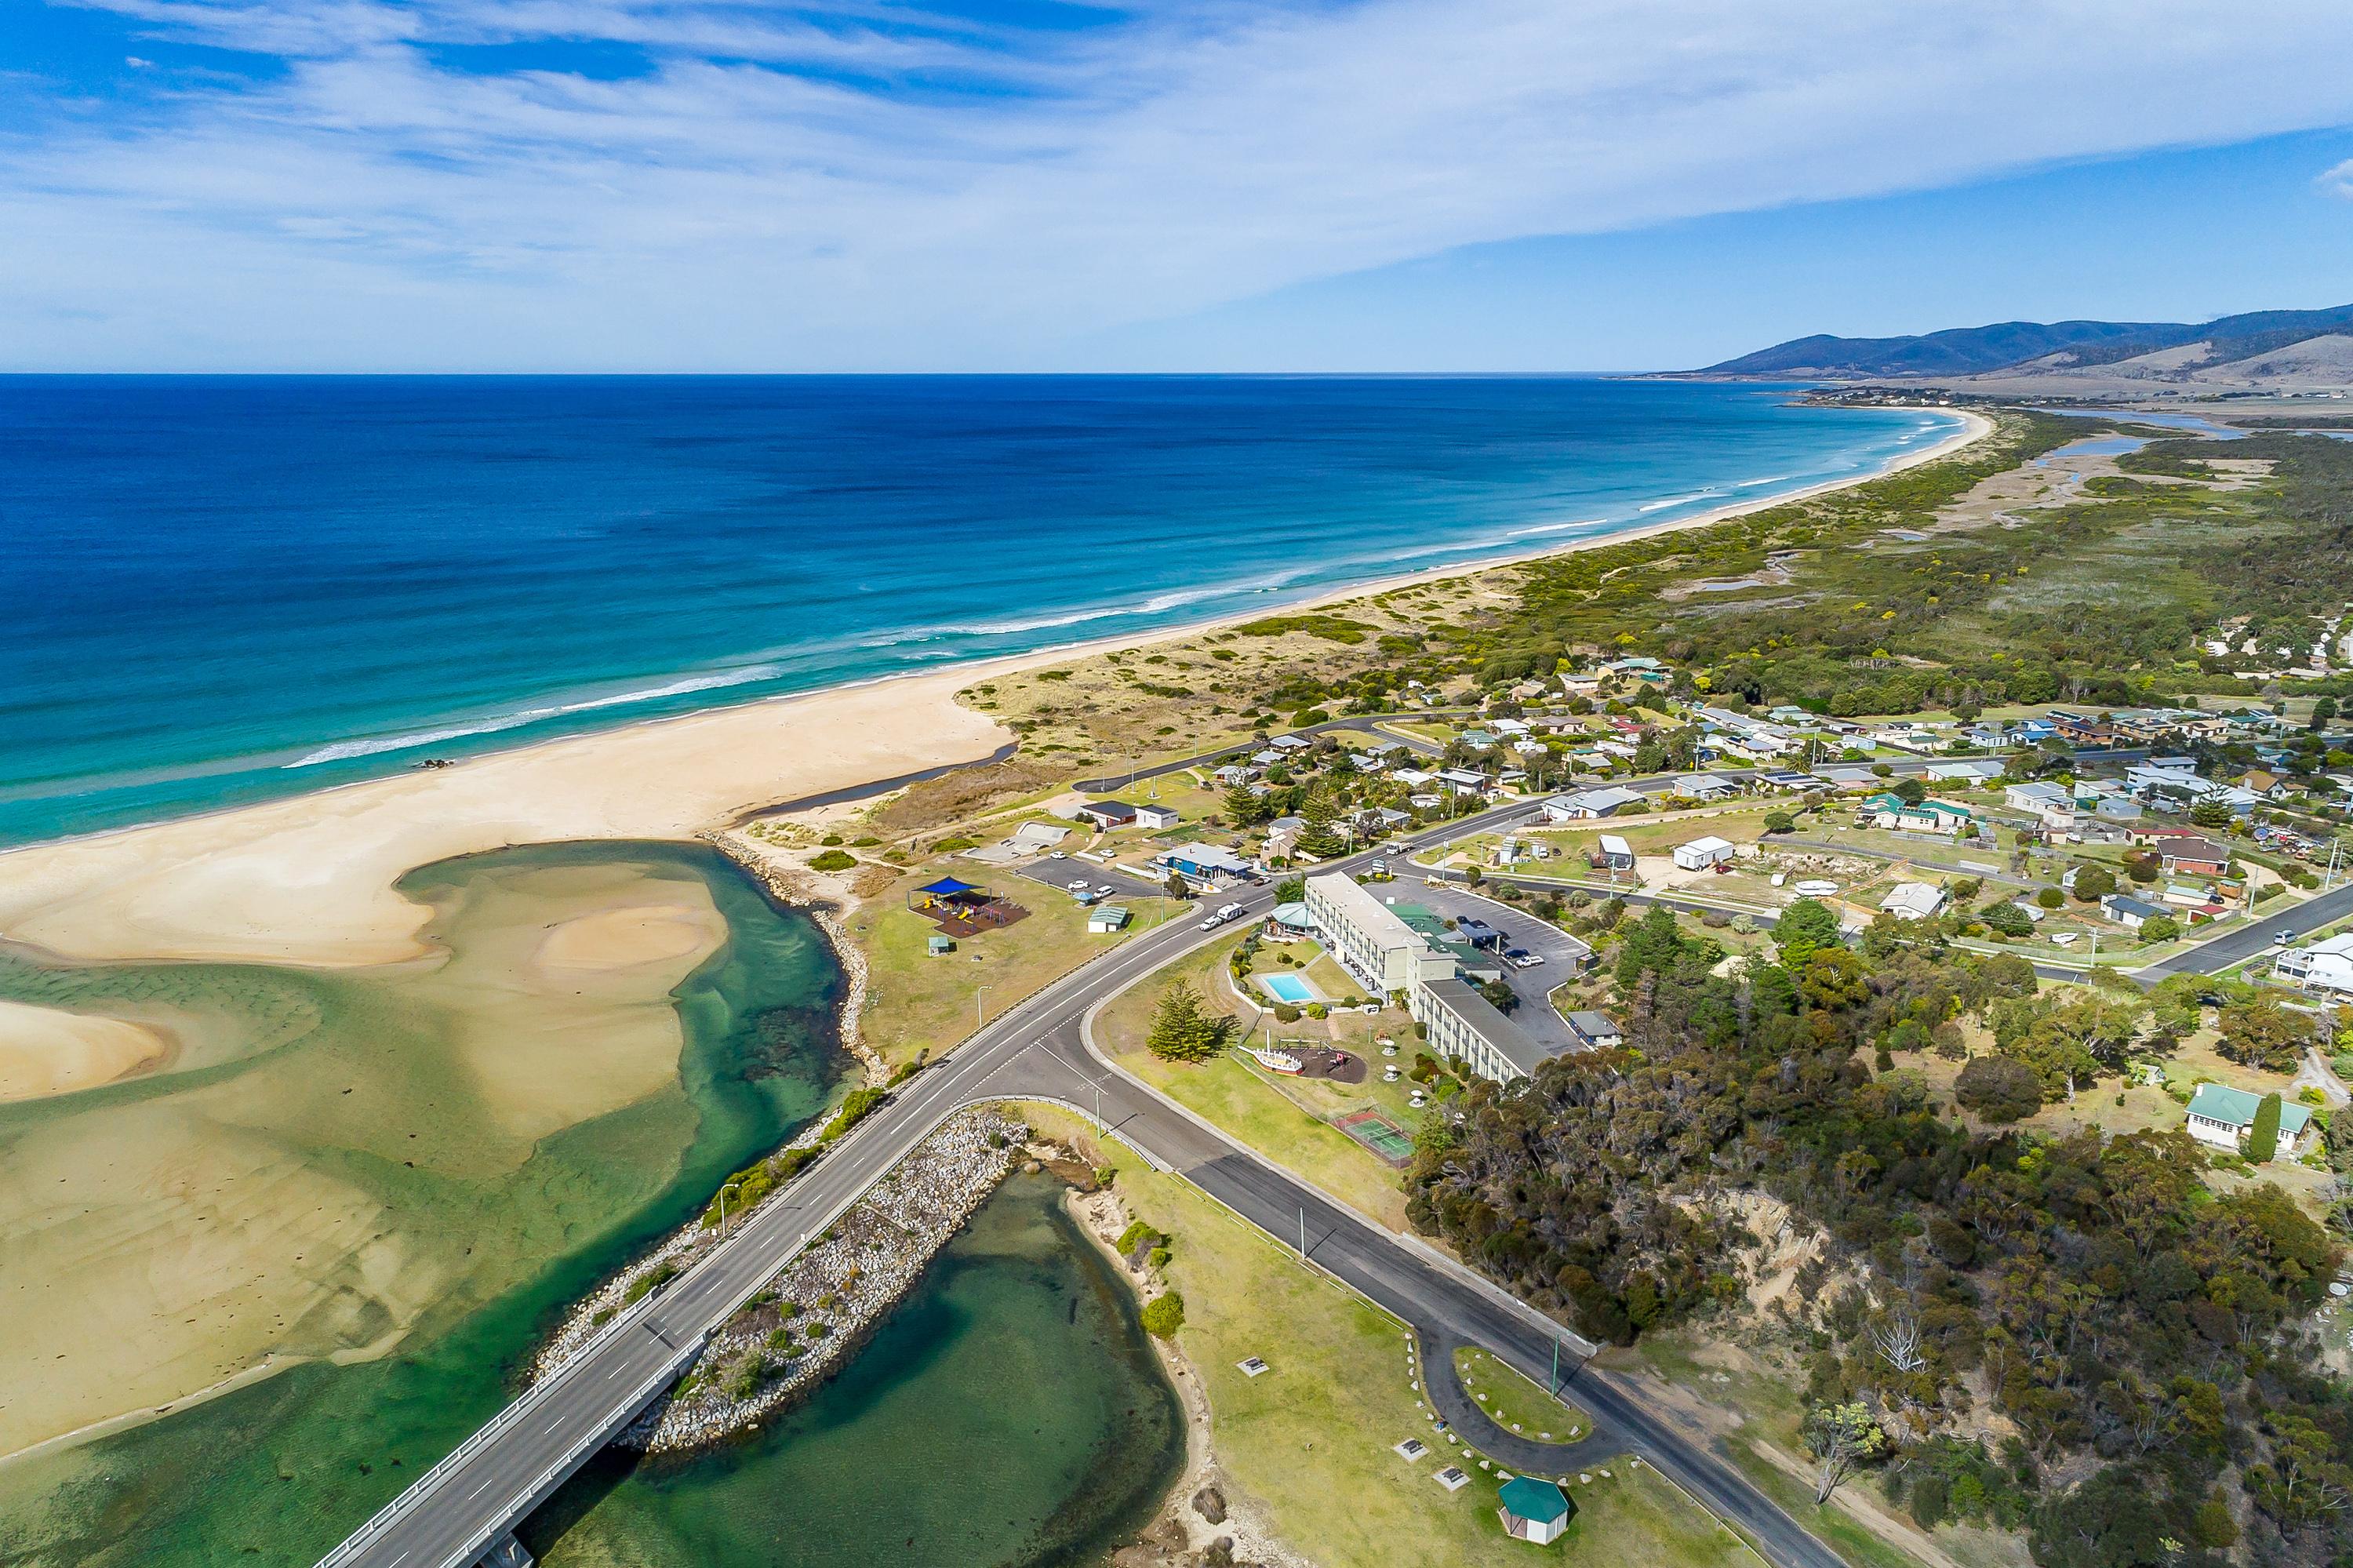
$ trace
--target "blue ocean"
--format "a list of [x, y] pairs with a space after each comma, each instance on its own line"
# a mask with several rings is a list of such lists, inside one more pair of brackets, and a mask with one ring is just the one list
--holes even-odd
[[1947, 415], [1801, 407], [1783, 389], [1576, 378], [1051, 377], [14, 377], [0, 379], [0, 842], [23, 842], [314, 789], [591, 727], [1281, 604], [1337, 585], [1599, 535], [1864, 471], [1947, 432]]

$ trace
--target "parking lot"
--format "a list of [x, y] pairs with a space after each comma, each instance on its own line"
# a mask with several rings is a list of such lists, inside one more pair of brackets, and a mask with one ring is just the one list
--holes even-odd
[[1479, 895], [1461, 886], [1440, 883], [1425, 885], [1409, 877], [1377, 889], [1382, 895], [1421, 905], [1443, 917], [1480, 919], [1504, 933], [1504, 948], [1519, 948], [1546, 960], [1540, 965], [1525, 969], [1504, 964], [1504, 981], [1520, 999], [1521, 1005], [1508, 1016], [1528, 1034], [1545, 1046], [1568, 1050], [1583, 1048], [1549, 1000], [1549, 992], [1575, 976], [1577, 963], [1588, 955], [1584, 944], [1533, 915]]
[[1165, 884], [1152, 882], [1129, 872], [1075, 858], [1039, 858], [1016, 868], [1019, 875], [1075, 897], [1068, 884], [1084, 878], [1090, 889], [1112, 888], [1107, 897], [1127, 901], [1153, 898], [1165, 893]]

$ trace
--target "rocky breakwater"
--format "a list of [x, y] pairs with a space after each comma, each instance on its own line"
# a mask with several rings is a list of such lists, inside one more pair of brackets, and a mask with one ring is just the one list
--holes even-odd
[[[795, 1257], [714, 1335], [681, 1384], [617, 1440], [653, 1454], [692, 1449], [744, 1431], [809, 1390], [841, 1364], [917, 1280], [923, 1270], [1020, 1160], [1029, 1128], [1022, 1121], [988, 1108], [973, 1108], [952, 1117]], [[533, 1375], [544, 1376], [621, 1308], [680, 1272], [718, 1239], [717, 1228], [698, 1224], [682, 1231], [585, 1300], [538, 1357]]]

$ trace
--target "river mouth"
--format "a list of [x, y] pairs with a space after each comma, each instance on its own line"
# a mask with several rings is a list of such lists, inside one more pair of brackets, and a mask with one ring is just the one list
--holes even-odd
[[1133, 1297], [1061, 1208], [1062, 1184], [1049, 1176], [1016, 1174], [984, 1204], [853, 1360], [802, 1403], [736, 1442], [690, 1457], [647, 1460], [608, 1450], [524, 1526], [520, 1537], [546, 1568], [1074, 1568], [1104, 1561], [1113, 1544], [1143, 1527], [1183, 1467], [1184, 1412], [1136, 1321]]
[[816, 1116], [844, 1069], [832, 1019], [841, 976], [818, 928], [705, 845], [626, 843], [531, 846], [421, 867], [400, 888], [432, 910], [430, 959], [342, 974], [234, 963], [65, 965], [0, 952], [0, 1000], [170, 1021], [202, 1048], [103, 1086], [0, 1106], [0, 1358], [6, 1373], [9, 1450], [98, 1420], [143, 1424], [0, 1464], [0, 1561], [37, 1564], [309, 1563], [505, 1402], [522, 1360], [562, 1309], [608, 1270], [697, 1211], [720, 1180]]

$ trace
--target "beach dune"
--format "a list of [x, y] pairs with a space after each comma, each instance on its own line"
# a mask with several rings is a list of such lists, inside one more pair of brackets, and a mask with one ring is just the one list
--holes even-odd
[[1011, 736], [991, 719], [953, 700], [973, 672], [961, 670], [769, 701], [557, 740], [459, 764], [190, 819], [35, 846], [0, 854], [0, 934], [68, 958], [256, 960], [334, 968], [395, 962], [418, 956], [426, 910], [395, 893], [394, 883], [414, 866], [512, 844], [577, 840], [683, 837], [764, 805], [989, 757]]

